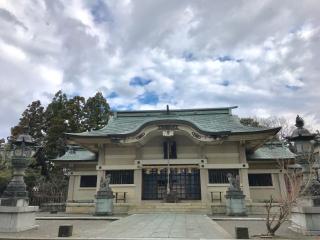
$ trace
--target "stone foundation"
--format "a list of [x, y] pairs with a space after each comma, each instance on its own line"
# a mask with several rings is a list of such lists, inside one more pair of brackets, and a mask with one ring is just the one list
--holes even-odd
[[18, 232], [27, 230], [38, 227], [35, 223], [35, 214], [38, 210], [38, 206], [28, 206], [18, 207], [4, 206], [0, 206], [0, 232]]
[[291, 224], [290, 229], [296, 232], [303, 233], [301, 234], [308, 235], [320, 235], [320, 207], [294, 207], [291, 212]]
[[[174, 203], [148, 202], [144, 202], [138, 205], [126, 203], [114, 203], [114, 214], [125, 214], [144, 213], [167, 212], [176, 212], [210, 214], [220, 214], [218, 215], [226, 214], [226, 207], [224, 203], [218, 204], [211, 204], [207, 205], [200, 202], [186, 202]], [[93, 202], [87, 203], [74, 203], [69, 202], [66, 206], [66, 212], [69, 213], [90, 214], [94, 214], [95, 210], [95, 205]], [[247, 211], [247, 215], [253, 215], [266, 214], [265, 205], [264, 203], [246, 203]]]

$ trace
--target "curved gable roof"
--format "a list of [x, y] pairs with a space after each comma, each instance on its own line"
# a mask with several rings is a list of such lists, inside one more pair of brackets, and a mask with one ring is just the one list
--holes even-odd
[[281, 128], [276, 128], [272, 129], [268, 128], [261, 128], [246, 126], [242, 125], [238, 117], [232, 115], [231, 110], [237, 107], [230, 107], [226, 108], [191, 109], [163, 111], [164, 110], [134, 111], [115, 112], [113, 116], [105, 127], [99, 130], [95, 131], [80, 133], [68, 133], [69, 136], [88, 137], [93, 137], [124, 136], [134, 134], [136, 133], [146, 126], [153, 124], [183, 124], [189, 125], [194, 128], [203, 133], [212, 135], [225, 134], [257, 133], [267, 131], [273, 131], [277, 132]]

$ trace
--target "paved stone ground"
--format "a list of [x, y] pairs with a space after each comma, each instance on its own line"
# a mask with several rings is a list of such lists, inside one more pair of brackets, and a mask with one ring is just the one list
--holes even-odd
[[172, 238], [195, 239], [227, 239], [231, 237], [224, 229], [205, 215], [193, 214], [185, 214], [165, 213], [163, 214], [135, 214], [117, 221], [111, 223], [102, 231], [96, 233], [95, 236], [103, 236], [113, 238]]
[[[253, 238], [260, 238], [256, 235], [264, 234], [267, 230], [266, 231], [265, 221], [257, 220], [252, 221], [250, 220], [224, 220], [222, 221], [216, 221], [219, 225], [223, 227], [232, 237], [235, 237], [235, 227], [248, 227], [250, 237]], [[315, 236], [306, 236], [294, 232], [289, 229], [290, 223], [288, 222], [284, 222], [281, 227], [280, 227], [276, 233], [276, 237], [272, 239], [315, 239], [319, 240], [320, 238]]]
[[[235, 238], [235, 227], [248, 227], [250, 236], [261, 234], [266, 232], [265, 222], [260, 220], [249, 220], [250, 218], [243, 220], [236, 220], [226, 219], [217, 221], [213, 221], [204, 215], [182, 214], [171, 214], [163, 213], [161, 214], [141, 214], [133, 215], [128, 217], [122, 216], [121, 220], [112, 222], [108, 220], [36, 220], [40, 228], [18, 233], [0, 233], [0, 239], [17, 238], [24, 239], [28, 238], [41, 239], [52, 239], [57, 237], [59, 225], [68, 224], [73, 224], [73, 238], [84, 239], [92, 238], [101, 239], [120, 238], [124, 239], [137, 238], [147, 240], [148, 238], [157, 239], [171, 238], [188, 239]], [[320, 239], [319, 237], [308, 237], [295, 233], [288, 229], [289, 223], [285, 222], [277, 232], [277, 239]], [[47, 216], [66, 216], [70, 217], [70, 214], [56, 214], [40, 213], [38, 217]], [[89, 217], [92, 215], [76, 214], [72, 214], [73, 217]]]
[[73, 236], [71, 237], [81, 238], [85, 235], [90, 237], [90, 233], [95, 232], [95, 230], [101, 230], [106, 228], [111, 222], [106, 220], [36, 220], [36, 224], [40, 226], [38, 228], [18, 233], [0, 233], [0, 239], [14, 238], [21, 239], [32, 238], [37, 239], [48, 239], [57, 238], [58, 234], [59, 225], [69, 224], [73, 224]]
[[162, 239], [167, 238], [172, 239], [176, 238], [185, 239], [226, 239], [233, 238], [222, 227], [205, 215], [191, 214], [184, 214], [165, 213], [161, 214], [137, 214], [122, 218], [119, 220], [114, 222], [103, 220], [38, 220], [39, 228], [19, 233], [0, 233], [0, 238], [40, 238], [56, 238], [58, 233], [58, 226], [64, 224], [73, 224], [73, 237], [84, 239], [94, 238], [119, 239], [131, 238], [142, 239]]

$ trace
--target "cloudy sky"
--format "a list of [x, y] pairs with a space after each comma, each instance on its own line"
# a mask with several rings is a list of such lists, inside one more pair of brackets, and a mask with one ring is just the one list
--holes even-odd
[[182, 108], [240, 106], [234, 113], [243, 116], [283, 116], [293, 120], [297, 114], [302, 115], [308, 123], [320, 128], [320, 72], [319, 68], [320, 48], [320, 2], [316, 0], [292, 1], [243, 1], [239, 0], [229, 1], [199, 0], [195, 1], [167, 0], [32, 0], [20, 1], [0, 0], [0, 138], [8, 135], [11, 126], [17, 123], [21, 113], [29, 103], [39, 98], [44, 105], [50, 101], [54, 93], [61, 89], [70, 96], [79, 94], [86, 97], [91, 96], [97, 91], [102, 91], [113, 109], [164, 109], [167, 103], [172, 108]]

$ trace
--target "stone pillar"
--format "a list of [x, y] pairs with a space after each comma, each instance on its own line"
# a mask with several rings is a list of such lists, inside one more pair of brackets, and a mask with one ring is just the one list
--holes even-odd
[[201, 200], [203, 204], [207, 204], [208, 202], [208, 169], [201, 168], [200, 171], [200, 176], [201, 192]]
[[142, 195], [142, 169], [135, 169], [134, 172], [134, 177], [135, 191], [135, 195], [136, 203], [139, 204], [141, 203]]

